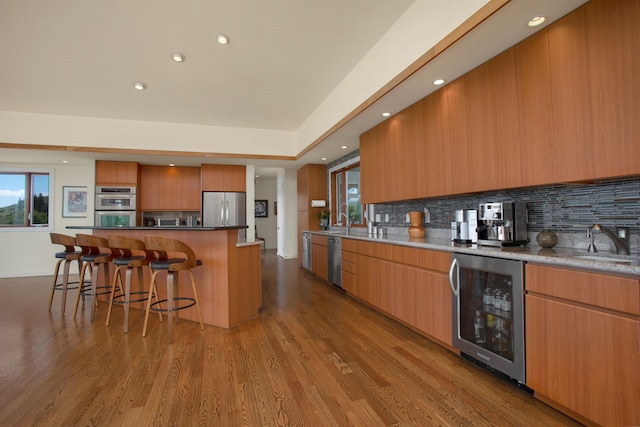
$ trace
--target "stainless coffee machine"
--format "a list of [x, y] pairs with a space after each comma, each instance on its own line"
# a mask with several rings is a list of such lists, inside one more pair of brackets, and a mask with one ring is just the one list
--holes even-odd
[[504, 202], [500, 203], [484, 203], [479, 205], [478, 232], [478, 244], [490, 246], [515, 246], [524, 245], [528, 243], [526, 222], [527, 214], [525, 203]]

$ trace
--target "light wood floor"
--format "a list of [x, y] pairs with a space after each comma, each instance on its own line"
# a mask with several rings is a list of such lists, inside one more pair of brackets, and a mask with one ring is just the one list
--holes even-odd
[[405, 426], [568, 426], [576, 423], [522, 391], [344, 295], [340, 290], [318, 281], [298, 268], [298, 260], [282, 260], [269, 250], [263, 259], [264, 302], [260, 317], [231, 331], [208, 326], [202, 332], [195, 322], [182, 321], [174, 329], [174, 345], [168, 346], [166, 323], [160, 324], [157, 317], [151, 317], [148, 336], [141, 338], [142, 317], [139, 311], [133, 310], [128, 335], [122, 334], [122, 307], [115, 307], [111, 327], [105, 327], [106, 305], [100, 304], [96, 322], [91, 325], [86, 308], [73, 320], [73, 292], [64, 317], [60, 311], [60, 295], [56, 295], [51, 313], [47, 309], [50, 277], [0, 279], [0, 426], [182, 426], [209, 425], [232, 426], [344, 426]]

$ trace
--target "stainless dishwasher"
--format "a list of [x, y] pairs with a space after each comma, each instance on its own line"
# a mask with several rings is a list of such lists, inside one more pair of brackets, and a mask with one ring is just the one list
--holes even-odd
[[328, 237], [328, 277], [329, 283], [335, 284], [336, 286], [341, 287], [341, 237]]
[[303, 233], [302, 238], [302, 267], [310, 272], [312, 267], [311, 262], [311, 233]]

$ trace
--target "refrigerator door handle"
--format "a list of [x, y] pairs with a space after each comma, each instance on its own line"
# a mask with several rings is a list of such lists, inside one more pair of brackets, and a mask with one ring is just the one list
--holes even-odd
[[220, 210], [221, 216], [220, 221], [220, 225], [222, 226], [226, 225], [224, 223], [224, 201], [221, 201], [220, 204], [221, 208]]
[[229, 200], [225, 201], [226, 206], [225, 213], [225, 220], [224, 225], [227, 226], [229, 225]]

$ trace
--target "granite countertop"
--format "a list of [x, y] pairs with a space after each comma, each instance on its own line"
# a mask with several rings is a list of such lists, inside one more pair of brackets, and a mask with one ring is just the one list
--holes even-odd
[[369, 237], [361, 231], [351, 230], [348, 236], [342, 231], [307, 231], [310, 233], [346, 237], [359, 240], [408, 246], [419, 248], [461, 253], [524, 261], [563, 267], [567, 267], [605, 273], [613, 273], [640, 278], [640, 256], [636, 254], [626, 256], [613, 254], [607, 252], [587, 253], [585, 249], [568, 248], [556, 247], [552, 249], [546, 249], [531, 243], [525, 246], [507, 247], [496, 247], [458, 244], [440, 236], [411, 239], [407, 235], [391, 234], [383, 238], [377, 238]]

